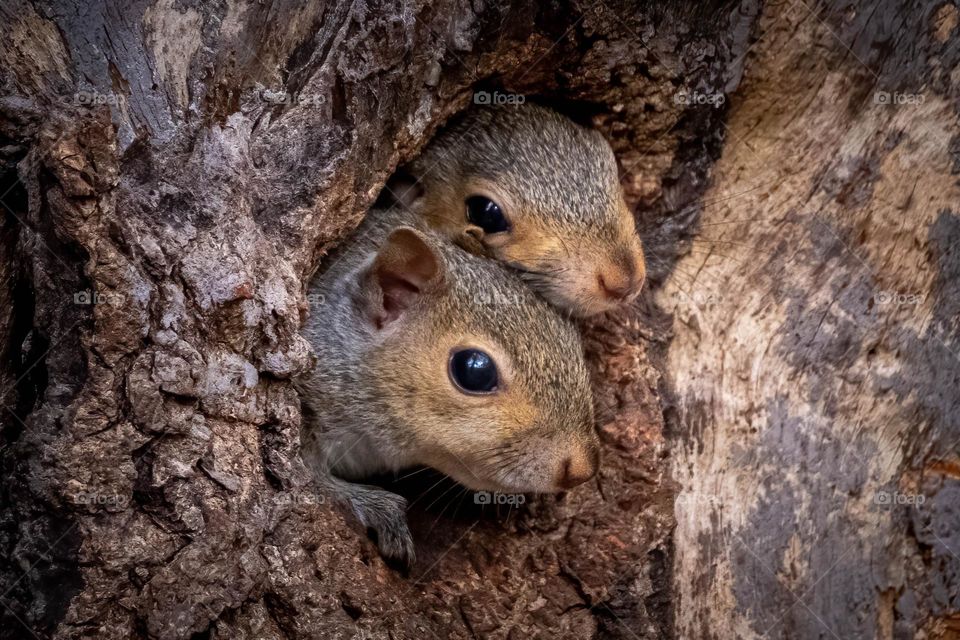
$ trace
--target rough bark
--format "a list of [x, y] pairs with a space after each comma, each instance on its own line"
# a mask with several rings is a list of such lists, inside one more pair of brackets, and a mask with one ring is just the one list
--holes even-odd
[[9, 347], [3, 458], [3, 626], [14, 634], [47, 637], [163, 638], [436, 637], [660, 637], [670, 633], [672, 490], [665, 472], [659, 372], [650, 356], [664, 351], [667, 323], [651, 306], [588, 327], [608, 458], [598, 482], [561, 498], [534, 501], [516, 514], [446, 514], [441, 505], [413, 514], [421, 560], [408, 577], [384, 566], [363, 533], [311, 494], [297, 451], [301, 415], [289, 378], [312, 364], [297, 327], [308, 307], [303, 288], [324, 253], [356, 225], [388, 176], [481, 88], [499, 88], [550, 101], [607, 131], [620, 154], [631, 199], [654, 212], [663, 200], [690, 202], [703, 187], [721, 109], [687, 108], [673, 99], [680, 84], [715, 92], [735, 85], [755, 6], [726, 3], [668, 9], [601, 3], [456, 3], [411, 4], [159, 2], [16, 2], [2, 6], [3, 126], [10, 242], [4, 244], [6, 296], [17, 296]]
[[693, 237], [657, 300], [676, 317], [668, 364], [679, 408], [672, 464], [678, 481], [675, 577], [678, 634], [685, 637], [894, 638], [960, 638], [960, 355], [957, 290], [960, 273], [958, 58], [957, 6], [941, 2], [809, 5], [789, 2], [767, 7], [749, 55], [744, 83], [731, 97], [722, 158], [716, 163]]

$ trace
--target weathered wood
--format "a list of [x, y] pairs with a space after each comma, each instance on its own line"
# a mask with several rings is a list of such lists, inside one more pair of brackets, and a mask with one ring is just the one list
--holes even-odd
[[675, 583], [678, 636], [718, 638], [960, 638], [960, 362], [957, 285], [960, 268], [958, 75], [957, 7], [949, 2], [809, 5], [802, 0], [767, 7], [749, 56], [744, 83], [731, 99], [722, 158], [716, 163], [695, 234], [657, 300], [677, 318], [667, 363], [679, 404], [673, 466], [678, 481]]

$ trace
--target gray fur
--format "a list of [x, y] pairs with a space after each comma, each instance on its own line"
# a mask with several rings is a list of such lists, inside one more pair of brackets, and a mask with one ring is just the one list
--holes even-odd
[[[471, 251], [497, 259], [522, 273], [524, 280], [553, 305], [576, 316], [587, 316], [614, 308], [637, 297], [645, 274], [642, 246], [620, 185], [617, 161], [610, 146], [600, 133], [581, 126], [556, 112], [531, 104], [471, 108], [438, 134], [408, 169], [416, 188], [397, 179], [389, 187], [397, 199], [424, 216], [431, 227], [457, 242], [464, 233], [478, 238]], [[488, 241], [468, 219], [466, 200], [475, 194], [495, 199], [514, 228], [505, 236]], [[620, 294], [610, 294], [607, 284]]]
[[405, 520], [403, 498], [375, 487], [351, 483], [373, 473], [394, 471], [426, 462], [408, 424], [391, 410], [391, 402], [408, 396], [404, 371], [377, 371], [376, 351], [385, 348], [371, 323], [365, 321], [356, 302], [361, 295], [361, 273], [370, 265], [384, 239], [398, 226], [416, 227], [428, 237], [447, 269], [445, 292], [410, 311], [428, 317], [432, 326], [462, 325], [466, 332], [489, 336], [510, 357], [516, 375], [532, 393], [532, 400], [542, 416], [534, 430], [503, 438], [503, 446], [516, 468], [498, 467], [498, 478], [484, 478], [484, 469], [476, 470], [475, 490], [491, 484], [526, 492], [527, 475], [538, 472], [533, 455], [526, 461], [521, 452], [534, 450], [539, 442], [550, 442], [562, 437], [595, 444], [592, 403], [580, 338], [576, 328], [524, 284], [514, 271], [494, 261], [475, 256], [424, 229], [417, 216], [396, 208], [371, 211], [352, 239], [336, 251], [310, 287], [311, 300], [316, 301], [303, 331], [319, 359], [315, 372], [298, 382], [304, 407], [303, 456], [324, 489], [340, 502], [347, 503], [364, 525], [376, 530], [382, 554], [410, 562], [414, 551]]
[[576, 228], [592, 240], [616, 241], [615, 228], [610, 223], [622, 196], [616, 159], [609, 145], [600, 133], [578, 125], [552, 110], [532, 104], [475, 107], [466, 112], [438, 135], [411, 165], [412, 172], [428, 191], [436, 184], [457, 182], [468, 176], [478, 176], [506, 185], [521, 205], [543, 213], [543, 218], [565, 234]]

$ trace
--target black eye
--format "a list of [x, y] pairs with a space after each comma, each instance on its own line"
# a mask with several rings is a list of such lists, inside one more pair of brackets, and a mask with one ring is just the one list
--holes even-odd
[[485, 352], [475, 349], [466, 349], [455, 352], [451, 357], [449, 370], [451, 378], [456, 385], [464, 391], [471, 393], [488, 393], [496, 390], [498, 379], [497, 369], [491, 357]]
[[483, 229], [485, 233], [492, 234], [509, 230], [510, 226], [499, 205], [484, 196], [471, 196], [466, 200], [467, 216], [469, 222]]

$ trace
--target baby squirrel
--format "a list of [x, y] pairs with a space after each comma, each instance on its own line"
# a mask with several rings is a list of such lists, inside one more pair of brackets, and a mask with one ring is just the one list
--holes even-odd
[[616, 159], [609, 144], [599, 132], [585, 128], [555, 112], [532, 104], [472, 108], [430, 142], [420, 157], [406, 168], [416, 185], [400, 184], [390, 188], [402, 193], [399, 200], [423, 216], [430, 227], [474, 251], [494, 258], [521, 271], [524, 280], [556, 306], [580, 317], [607, 311], [636, 297], [646, 276], [641, 243], [620, 186]]
[[316, 352], [318, 365], [312, 375], [297, 382], [307, 418], [302, 438], [304, 461], [313, 469], [321, 489], [339, 503], [348, 505], [364, 526], [375, 531], [381, 554], [410, 565], [415, 554], [401, 495], [355, 482], [371, 475], [423, 464], [438, 470], [471, 489], [506, 492], [557, 492], [590, 479], [598, 467], [599, 445], [594, 429], [592, 399], [577, 328], [527, 287], [516, 273], [495, 261], [472, 255], [423, 227], [420, 216], [396, 207], [371, 211], [353, 238], [332, 255], [326, 272], [314, 280], [309, 292], [322, 303], [306, 321], [304, 333]]

